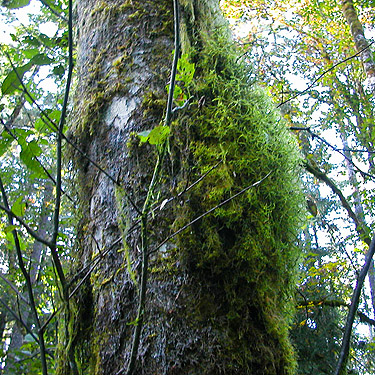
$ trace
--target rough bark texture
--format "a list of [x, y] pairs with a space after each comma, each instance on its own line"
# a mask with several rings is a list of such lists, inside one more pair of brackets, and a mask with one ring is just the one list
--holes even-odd
[[[297, 159], [293, 142], [259, 89], [252, 91], [248, 75], [237, 63], [230, 44], [224, 41], [229, 35], [216, 1], [185, 1], [181, 3], [183, 49], [196, 66], [194, 87], [189, 88], [195, 100], [173, 122], [170, 144], [158, 190], [163, 200], [176, 187], [180, 192], [222, 158], [223, 163], [191, 193], [184, 195], [150, 219], [150, 247], [154, 247], [169, 234], [226, 198], [272, 172], [272, 177], [258, 189], [244, 194], [242, 203], [233, 202], [210, 217], [197, 223], [186, 232], [151, 255], [145, 315], [135, 374], [291, 374], [295, 364], [291, 347], [288, 341], [286, 313], [290, 305], [288, 293], [296, 260], [293, 248], [299, 208], [298, 188], [295, 184]], [[113, 182], [79, 154], [73, 156], [80, 173], [78, 180], [81, 200], [79, 234], [78, 270], [104, 255], [76, 296], [73, 318], [68, 324], [70, 337], [61, 338], [63, 346], [74, 351], [78, 369], [82, 374], [125, 374], [129, 357], [138, 300], [137, 280], [140, 272], [139, 227], [129, 232], [138, 217], [126, 194], [138, 207], [142, 206], [155, 164], [155, 146], [140, 145], [134, 133], [153, 128], [163, 119], [173, 46], [173, 5], [171, 0], [145, 1], [118, 1], [79, 0], [77, 4], [79, 42], [75, 122], [71, 132], [73, 138], [91, 159], [99, 163], [122, 187], [115, 187]], [[59, 374], [70, 374], [72, 366], [64, 358], [64, 347], [60, 352]], [[242, 96], [250, 94], [250, 101]]]

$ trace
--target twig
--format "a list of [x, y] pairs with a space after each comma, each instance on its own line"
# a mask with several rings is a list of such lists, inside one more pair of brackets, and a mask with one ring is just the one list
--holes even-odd
[[[316, 306], [314, 307], [325, 305], [323, 306], [336, 307], [343, 307], [350, 308], [352, 304], [345, 303], [344, 301], [336, 300], [324, 300], [326, 299], [318, 300], [308, 300], [304, 298], [304, 301], [297, 301], [297, 308], [301, 307]], [[375, 326], [375, 320], [370, 318], [364, 313], [360, 311], [355, 311], [358, 316], [361, 322], [364, 322], [372, 326]]]
[[[166, 200], [164, 200], [152, 210], [149, 214], [153, 214], [157, 213], [159, 209], [166, 206], [169, 203], [178, 198], [179, 198], [189, 191], [200, 182], [210, 173], [220, 165], [223, 161], [224, 160], [220, 160], [219, 162], [212, 167], [195, 181], [175, 196], [172, 197]], [[140, 224], [141, 220], [139, 219], [129, 228], [128, 233], [130, 233], [134, 231], [138, 226]]]
[[182, 106], [175, 107], [172, 111], [172, 115], [174, 115], [177, 111], [182, 110], [185, 108], [186, 108], [190, 101], [191, 99], [192, 101], [193, 97], [191, 97], [187, 99]]
[[180, 24], [180, 20], [179, 7], [178, 0], [173, 0], [174, 8], [174, 46], [175, 48], [173, 60], [171, 74], [169, 89], [167, 107], [166, 115], [165, 120], [165, 126], [169, 126], [171, 121], [172, 113], [173, 99], [174, 95], [175, 81], [177, 71], [177, 67], [180, 51], [180, 30], [179, 32]]
[[298, 93], [292, 97], [284, 101], [277, 105], [277, 109], [278, 108], [287, 103], [291, 101], [301, 95], [305, 93], [309, 90], [325, 75], [336, 68], [338, 66], [356, 57], [371, 46], [371, 45], [375, 43], [375, 42], [371, 42], [370, 44], [355, 54], [335, 64], [330, 68], [321, 74], [304, 90]]
[[142, 211], [141, 222], [141, 244], [142, 260], [141, 281], [140, 286], [139, 301], [135, 323], [135, 327], [134, 331], [129, 364], [128, 363], [127, 375], [131, 375], [134, 373], [140, 340], [140, 337], [143, 326], [145, 303], [147, 286], [148, 272], [148, 261], [149, 257], [148, 244], [148, 216], [152, 198], [156, 184], [159, 178], [166, 147], [165, 144], [161, 153], [159, 156], [155, 166], [153, 175], [148, 189], [147, 194]]
[[62, 15], [56, 10], [49, 5], [46, 1], [42, 0], [39, 1], [45, 6], [56, 16], [61, 19], [65, 22], [68, 23], [69, 21]]
[[363, 285], [369, 269], [371, 261], [375, 252], [375, 234], [370, 244], [366, 260], [358, 278], [356, 286], [353, 293], [345, 327], [344, 337], [343, 338], [338, 362], [334, 375], [342, 375], [346, 372], [345, 369], [348, 358], [350, 345], [350, 340], [353, 326], [354, 318], [358, 308], [359, 302], [360, 297]]
[[57, 250], [57, 242], [60, 219], [61, 198], [62, 176], [62, 135], [67, 113], [67, 108], [69, 97], [73, 68], [73, 45], [72, 2], [73, 1], [69, 0], [68, 33], [68, 74], [65, 89], [63, 105], [57, 129], [56, 162], [56, 190], [55, 205], [53, 219], [53, 229], [50, 248], [52, 257], [62, 287], [63, 297], [67, 303], [69, 299], [66, 280], [60, 259]]
[[[69, 138], [65, 134], [61, 132], [58, 126], [39, 105], [32, 96], [29, 92], [12, 61], [9, 54], [6, 51], [5, 53], [12, 67], [15, 72], [24, 92], [28, 97], [33, 104], [37, 107], [42, 116], [41, 117], [46, 125], [52, 130], [56, 130], [60, 136], [84, 158], [102, 173], [111, 181], [117, 186], [122, 186], [119, 182], [106, 171], [96, 162], [93, 160], [83, 151]], [[126, 190], [124, 193], [131, 204], [138, 214], [142, 213], [130, 197]]]
[[2, 273], [1, 271], [0, 273], [0, 278], [3, 279], [6, 284], [11, 288], [24, 303], [29, 304], [29, 301], [20, 293], [16, 287], [17, 286], [14, 286], [12, 282], [7, 279]]
[[2, 210], [15, 219], [24, 227], [29, 234], [31, 236], [36, 240], [41, 243], [49, 247], [51, 246], [51, 242], [39, 236], [23, 219], [17, 215], [8, 207], [1, 205], [0, 204], [0, 209]]
[[14, 318], [16, 320], [19, 322], [34, 339], [39, 345], [39, 340], [38, 338], [30, 329], [25, 323], [20, 316], [15, 313], [1, 297], [0, 298], [0, 302], [6, 309]]
[[[164, 143], [161, 151], [155, 166], [154, 171], [143, 207], [141, 217], [141, 238], [142, 260], [141, 283], [139, 297], [139, 301], [135, 323], [135, 326], [129, 361], [126, 373], [127, 375], [131, 375], [134, 373], [140, 340], [140, 337], [143, 326], [144, 313], [148, 274], [148, 260], [149, 256], [148, 243], [148, 216], [150, 209], [152, 195], [153, 195], [155, 186], [159, 178], [161, 169], [166, 147]], [[178, 0], [173, 0], [174, 10], [174, 44], [175, 50], [172, 65], [166, 114], [164, 125], [169, 127], [171, 123], [173, 99], [177, 69], [177, 65], [180, 52], [180, 20]], [[120, 373], [124, 370], [122, 369]]]
[[[12, 123], [9, 119], [6, 123], [1, 118], [0, 121], [2, 125], [3, 125], [5, 130], [10, 134], [12, 138], [18, 142], [18, 139], [16, 135], [9, 126], [9, 125], [13, 125], [13, 120]], [[51, 175], [47, 169], [39, 159], [40, 158], [36, 157], [33, 153], [33, 156], [35, 159], [39, 164], [48, 178], [52, 181], [54, 185], [56, 185], [56, 181], [52, 175]], [[72, 202], [74, 202], [73, 198], [61, 188], [61, 192], [65, 195], [66, 195], [68, 199]]]

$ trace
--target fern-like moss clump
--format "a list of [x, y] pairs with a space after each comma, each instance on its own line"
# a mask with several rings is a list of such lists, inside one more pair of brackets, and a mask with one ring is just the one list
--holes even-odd
[[[174, 129], [176, 142], [182, 150], [189, 143], [190, 154], [185, 161], [196, 178], [206, 172], [218, 162], [223, 162], [210, 173], [188, 197], [189, 204], [178, 209], [175, 227], [179, 227], [268, 175], [261, 183], [216, 210], [178, 238], [177, 244], [185, 266], [192, 274], [205, 281], [198, 300], [196, 294], [186, 313], [198, 320], [210, 319], [219, 331], [225, 330], [223, 357], [227, 356], [232, 368], [245, 369], [253, 374], [269, 365], [268, 370], [262, 374], [293, 373], [295, 365], [292, 349], [288, 339], [288, 319], [293, 313], [292, 299], [295, 268], [298, 258], [298, 251], [295, 245], [297, 233], [300, 227], [303, 202], [299, 181], [300, 159], [296, 143], [265, 92], [251, 81], [248, 67], [238, 62], [238, 57], [232, 44], [218, 40], [205, 40], [200, 50], [191, 52], [191, 59], [196, 65], [196, 76], [189, 88], [197, 100], [196, 104], [191, 106], [188, 115], [182, 116]], [[187, 133], [188, 137], [182, 140], [178, 135]]]

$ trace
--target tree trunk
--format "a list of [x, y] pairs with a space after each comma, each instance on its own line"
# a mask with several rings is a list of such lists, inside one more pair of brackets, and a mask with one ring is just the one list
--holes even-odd
[[[71, 132], [72, 139], [90, 159], [100, 165], [105, 174], [79, 152], [71, 152], [79, 172], [77, 180], [80, 192], [79, 250], [76, 256], [76, 271], [98, 262], [74, 297], [71, 322], [66, 322], [69, 334], [61, 344], [58, 374], [73, 374], [75, 366], [81, 374], [127, 374], [132, 348], [134, 328], [143, 321], [134, 374], [292, 374], [295, 367], [293, 352], [288, 339], [288, 318], [292, 313], [291, 292], [298, 255], [294, 244], [304, 202], [297, 182], [299, 159], [295, 144], [267, 98], [250, 80], [249, 70], [240, 62], [229, 39], [229, 34], [216, 0], [197, 1], [185, 0], [180, 3], [182, 49], [195, 70], [193, 83], [179, 76], [179, 83], [186, 97], [192, 97], [190, 105], [178, 110], [173, 119], [168, 146], [141, 144], [136, 134], [155, 127], [164, 119], [173, 48], [173, 4], [172, 0], [122, 1], [79, 0], [77, 4], [79, 38], [78, 69], [74, 123]], [[162, 162], [162, 173], [152, 198], [155, 205], [172, 196], [171, 191], [182, 192], [207, 171], [214, 168], [198, 185], [149, 215], [147, 237], [150, 249], [145, 308], [137, 321], [142, 263], [139, 220], [158, 156]], [[235, 194], [262, 180], [260, 183], [192, 225], [159, 248], [158, 244], [178, 229]], [[75, 365], [64, 357], [67, 351], [74, 351]]]
[[343, 14], [347, 21], [355, 44], [356, 49], [358, 52], [362, 51], [361, 58], [367, 78], [367, 84], [370, 92], [373, 93], [375, 92], [375, 64], [369, 44], [365, 37], [363, 28], [361, 23], [358, 17], [357, 12], [354, 6], [353, 0], [343, 0], [341, 5]]

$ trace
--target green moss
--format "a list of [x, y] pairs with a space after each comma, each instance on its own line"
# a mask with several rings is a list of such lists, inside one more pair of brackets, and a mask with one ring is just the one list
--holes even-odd
[[[296, 234], [300, 227], [303, 199], [298, 180], [300, 157], [298, 153], [296, 143], [265, 93], [249, 80], [249, 69], [239, 62], [233, 46], [218, 38], [201, 40], [202, 49], [190, 54], [196, 65], [196, 76], [190, 89], [198, 100], [190, 109], [187, 116], [181, 116], [179, 125], [174, 127], [174, 138], [178, 139], [184, 128], [189, 130], [188, 141], [190, 145], [190, 164], [197, 178], [206, 172], [219, 161], [224, 162], [211, 172], [189, 196], [189, 207], [177, 208], [175, 230], [247, 187], [261, 180], [269, 173], [268, 177], [258, 185], [227, 204], [217, 209], [190, 230], [178, 236], [177, 244], [183, 261], [189, 272], [206, 281], [207, 292], [201, 295], [201, 306], [210, 306], [210, 292], [215, 289], [225, 290], [225, 296], [213, 294], [215, 299], [212, 303], [217, 305], [219, 299], [228, 323], [225, 356], [229, 356], [234, 363], [241, 366], [256, 366], [256, 356], [264, 360], [272, 349], [275, 367], [284, 369], [284, 374], [293, 374], [295, 367], [293, 351], [288, 339], [289, 318], [293, 311], [291, 291], [294, 286], [294, 267], [298, 261], [299, 252], [295, 245]], [[257, 330], [262, 337], [260, 344], [248, 342], [248, 335], [253, 336]], [[208, 314], [199, 309], [189, 312], [194, 317]], [[217, 319], [218, 329], [223, 329], [222, 322]], [[271, 369], [263, 374], [273, 374]]]
[[148, 91], [144, 96], [142, 101], [141, 108], [142, 108], [144, 117], [151, 116], [153, 116], [157, 118], [162, 119], [162, 115], [165, 110], [167, 101], [165, 95], [161, 96], [157, 93], [153, 91]]

